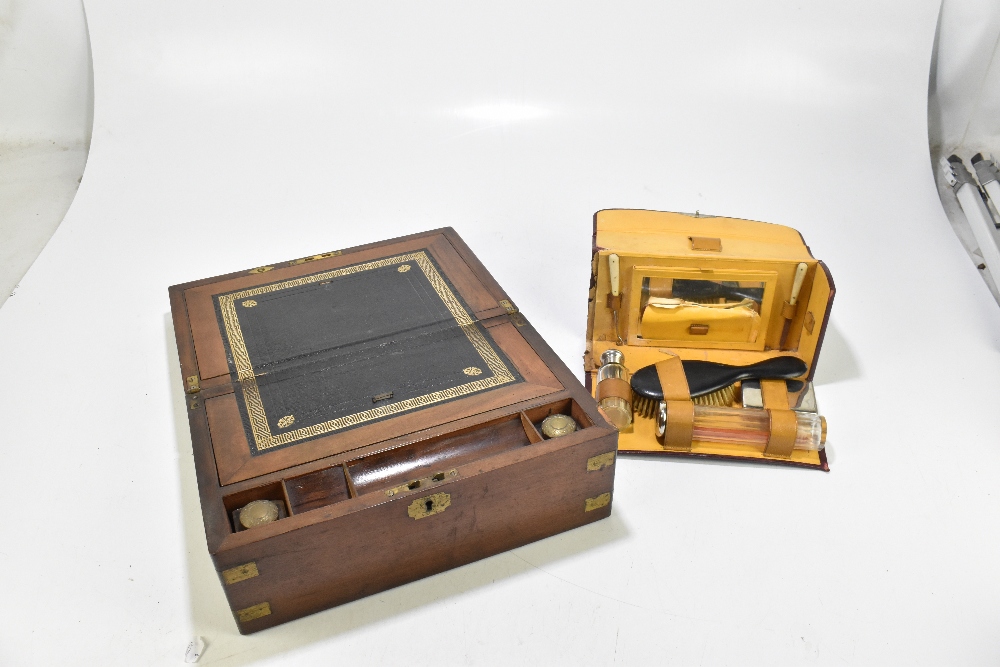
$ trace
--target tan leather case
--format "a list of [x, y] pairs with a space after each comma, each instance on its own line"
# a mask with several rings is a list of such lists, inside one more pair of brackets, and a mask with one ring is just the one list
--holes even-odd
[[[587, 387], [596, 392], [596, 374], [602, 352], [615, 347], [623, 352], [629, 373], [675, 356], [738, 365], [754, 363], [778, 355], [796, 355], [809, 366], [801, 380], [811, 382], [836, 289], [826, 264], [814, 258], [798, 231], [788, 227], [739, 219], [639, 210], [611, 209], [595, 213], [585, 364]], [[693, 441], [689, 447], [662, 446], [654, 435], [655, 421], [636, 414], [633, 426], [619, 434], [619, 452], [630, 454], [654, 454], [752, 460], [828, 469], [825, 451], [788, 450], [775, 434], [767, 447]], [[699, 299], [688, 294], [677, 297], [681, 285], [704, 284], [708, 281], [742, 288], [738, 291], [761, 295], [759, 303], [741, 303], [739, 298]], [[798, 265], [806, 267], [795, 305], [789, 304]], [[617, 256], [618, 296], [612, 295], [611, 256]], [[800, 394], [788, 394], [788, 404], [795, 406]]]

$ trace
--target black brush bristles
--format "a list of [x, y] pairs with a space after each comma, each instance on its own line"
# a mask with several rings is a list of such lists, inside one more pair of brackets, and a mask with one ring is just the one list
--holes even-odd
[[633, 407], [636, 415], [649, 419], [653, 418], [659, 401], [658, 401], [633, 393]]
[[[732, 407], [736, 394], [736, 385], [734, 384], [709, 394], [692, 398], [694, 405]], [[637, 415], [650, 419], [655, 417], [659, 400], [652, 399], [633, 392], [633, 407]]]

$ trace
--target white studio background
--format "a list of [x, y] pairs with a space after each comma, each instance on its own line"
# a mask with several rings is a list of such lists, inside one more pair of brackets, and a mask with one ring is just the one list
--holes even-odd
[[[935, 0], [823, 3], [666, 2], [384, 3], [87, 0], [95, 94], [93, 143], [84, 181], [63, 223], [0, 313], [0, 500], [7, 509], [0, 539], [0, 664], [177, 665], [193, 634], [209, 642], [202, 664], [550, 664], [565, 665], [996, 664], [1000, 613], [1000, 449], [994, 379], [1000, 375], [1000, 312], [950, 229], [937, 197], [928, 151], [928, 79], [939, 6]], [[239, 637], [206, 550], [166, 290], [171, 284], [447, 225], [455, 227], [570, 368], [581, 371], [593, 212], [610, 206], [691, 211], [770, 221], [795, 227], [831, 269], [839, 289], [817, 376], [819, 405], [829, 421], [832, 473], [760, 466], [623, 458], [618, 463], [613, 515], [605, 521], [252, 636]]]
[[63, 218], [75, 194], [83, 172], [91, 137], [93, 105], [93, 85], [87, 25], [81, 0], [0, 0], [0, 307], [6, 301]]
[[[955, 154], [964, 159], [968, 168], [972, 170], [970, 158], [978, 153], [1000, 155], [1000, 4], [986, 0], [944, 0], [940, 14], [931, 65], [928, 110], [930, 148], [935, 177], [942, 203], [955, 231], [976, 265], [984, 262], [965, 216], [939, 165], [942, 158]], [[1000, 291], [987, 271], [982, 275], [1000, 304]]]
[[981, 150], [987, 152], [1000, 149], [1000, 44], [1000, 4], [987, 0], [943, 0], [935, 44], [935, 53], [931, 74], [929, 114], [929, 132], [933, 152], [946, 157], [956, 151], [968, 152], [970, 156]]

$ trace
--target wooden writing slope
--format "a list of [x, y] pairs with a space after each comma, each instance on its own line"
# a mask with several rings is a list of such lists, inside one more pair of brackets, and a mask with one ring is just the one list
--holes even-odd
[[[444, 229], [170, 287], [170, 293], [208, 546], [241, 632], [249, 633], [437, 573], [610, 515], [617, 433], [600, 417], [593, 399], [534, 330], [455, 232]], [[246, 529], [239, 520], [241, 509], [254, 500], [271, 500], [280, 510], [276, 521]], [[547, 440], [540, 432], [540, 421], [552, 414], [570, 415], [580, 427], [576, 432]]]

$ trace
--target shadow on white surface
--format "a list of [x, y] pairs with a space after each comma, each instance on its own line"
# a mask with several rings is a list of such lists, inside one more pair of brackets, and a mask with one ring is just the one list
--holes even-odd
[[167, 363], [174, 417], [180, 482], [192, 628], [192, 635], [204, 637], [208, 646], [199, 664], [244, 665], [352, 631], [359, 627], [378, 623], [391, 617], [411, 613], [440, 600], [463, 594], [536, 569], [544, 571], [545, 565], [629, 536], [627, 526], [614, 511], [608, 519], [547, 538], [522, 547], [294, 621], [247, 636], [240, 635], [225, 597], [221, 583], [209, 556], [204, 531], [184, 394], [178, 389], [183, 386], [171, 315], [165, 314], [164, 323], [168, 352]]
[[[818, 386], [827, 385], [857, 379], [863, 375], [857, 355], [853, 351], [837, 325], [836, 319], [832, 318], [827, 327], [817, 363], [814, 378], [814, 384]], [[822, 395], [818, 395], [817, 400], [822, 404]]]

